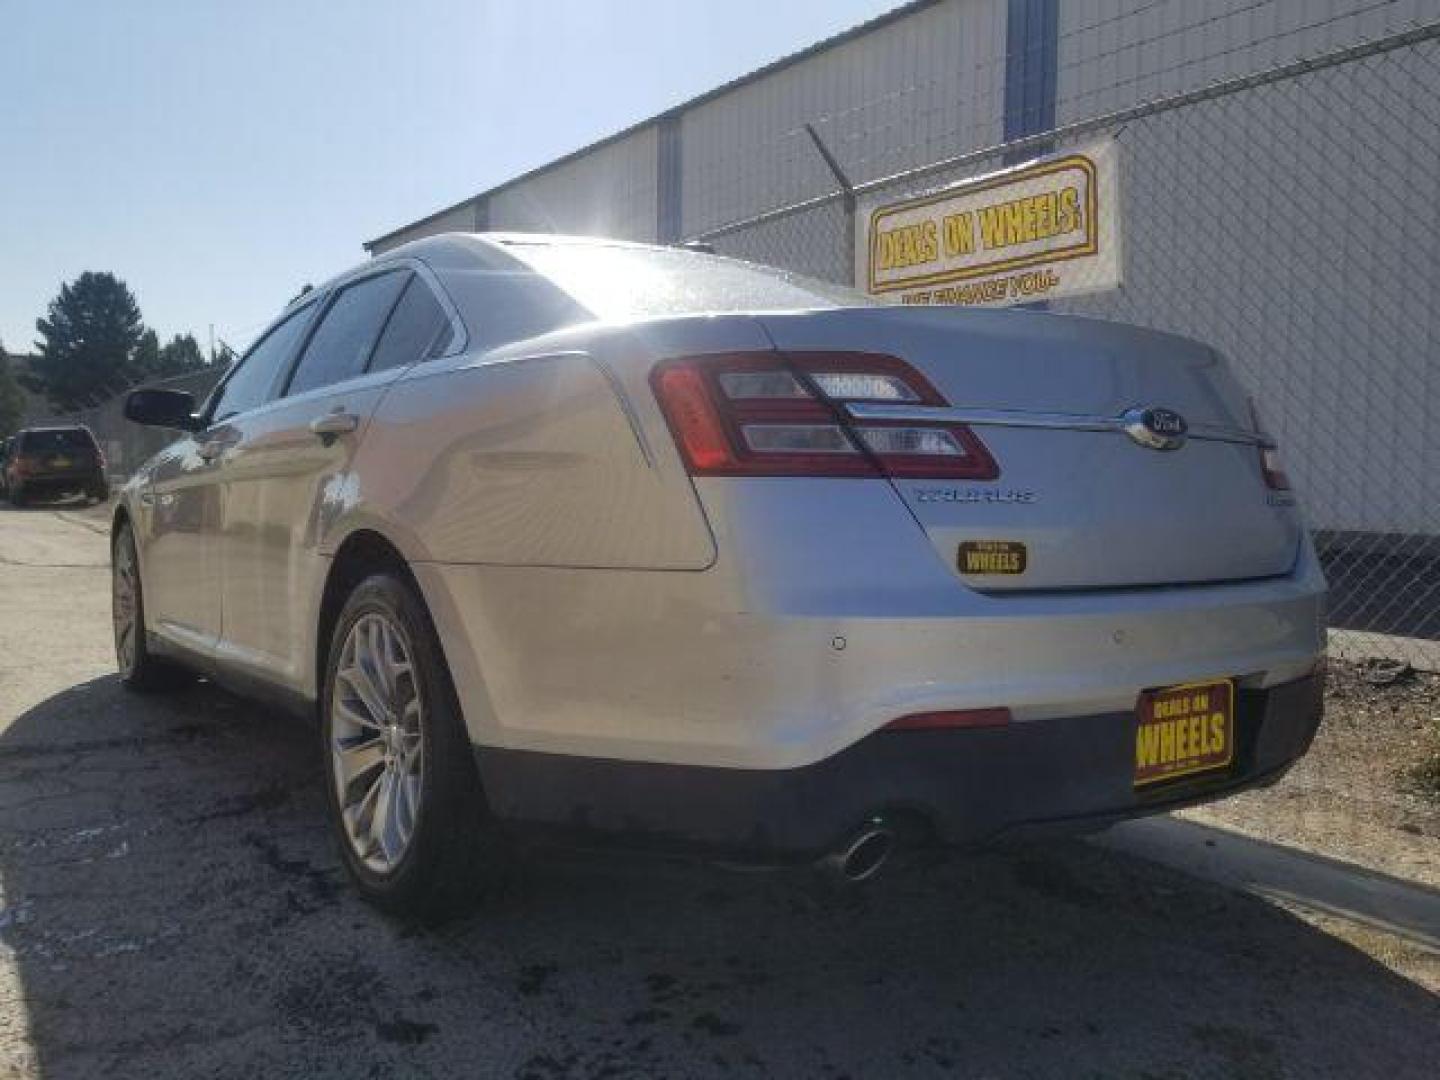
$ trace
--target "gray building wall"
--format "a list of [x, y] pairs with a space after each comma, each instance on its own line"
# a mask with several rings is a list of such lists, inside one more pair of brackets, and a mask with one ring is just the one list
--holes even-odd
[[657, 239], [657, 171], [658, 154], [656, 126], [649, 125], [573, 159], [493, 191], [489, 198], [489, 227], [498, 230], [531, 231], [605, 236], [647, 242]]
[[[1440, 307], [1436, 246], [1440, 241], [1440, 206], [1434, 198], [1440, 159], [1435, 97], [1417, 97], [1415, 89], [1440, 77], [1440, 47], [1433, 44], [1339, 66], [1127, 123], [1121, 131], [1125, 280], [1122, 290], [1062, 303], [1060, 308], [1179, 331], [1211, 342], [1226, 353], [1264, 406], [1266, 423], [1279, 438], [1312, 522], [1326, 530], [1440, 534], [1440, 440], [1426, 432], [1440, 399], [1435, 363], [1434, 314]], [[1440, 16], [1440, 3], [1339, 0], [1140, 5], [1131, 0], [1078, 0], [1060, 7], [1057, 119], [1062, 124], [1335, 50]]]
[[835, 188], [835, 182], [802, 127], [811, 122], [856, 184], [1000, 140], [1005, 70], [1005, 0], [945, 0], [817, 53], [797, 63], [762, 74], [682, 112], [683, 232], [691, 235]]
[[[1024, 61], [1007, 42], [1007, 27], [1026, 0], [917, 0], [861, 27], [764, 68], [672, 111], [367, 243], [373, 254], [437, 232], [475, 229], [559, 231], [645, 240], [661, 238], [666, 201], [679, 204], [679, 234], [690, 236], [831, 190], [836, 184], [803, 129], [810, 122], [857, 184], [1003, 141], [1006, 73]], [[1058, 12], [1054, 121], [1059, 126], [1321, 53], [1440, 18], [1440, 0], [1051, 0]], [[668, 123], [675, 131], [679, 162], [667, 177], [657, 129]]]
[[1059, 4], [1057, 122], [1061, 125], [1115, 111], [1128, 106], [1188, 91], [1207, 84], [1272, 68], [1306, 57], [1311, 57], [1440, 17], [1440, 3], [1431, 0], [1079, 0], [1064, 0]]

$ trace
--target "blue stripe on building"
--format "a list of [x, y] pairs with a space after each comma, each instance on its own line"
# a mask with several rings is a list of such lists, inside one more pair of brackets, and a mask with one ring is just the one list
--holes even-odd
[[[1006, 142], [1051, 130], [1055, 127], [1058, 59], [1058, 0], [1008, 0], [1003, 138]], [[1005, 165], [1027, 160], [1045, 152], [1045, 146], [1005, 154]], [[1041, 300], [1017, 306], [1037, 310], [1048, 309], [1048, 301]]]
[[1055, 125], [1058, 57], [1058, 0], [1009, 0], [1007, 13], [1005, 90], [1003, 137], [1007, 141], [1052, 130]]
[[683, 219], [682, 215], [681, 154], [680, 117], [673, 115], [662, 117], [657, 126], [657, 238], [660, 243], [675, 243], [682, 239]]

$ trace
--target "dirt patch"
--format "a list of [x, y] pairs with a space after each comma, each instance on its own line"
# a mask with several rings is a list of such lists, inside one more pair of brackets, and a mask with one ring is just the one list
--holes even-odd
[[1417, 748], [1413, 759], [1401, 769], [1402, 789], [1409, 793], [1440, 804], [1440, 717], [1434, 717], [1417, 739]]
[[1393, 823], [1416, 828], [1428, 835], [1440, 836], [1440, 730], [1440, 674], [1416, 671], [1400, 664], [1334, 662], [1327, 676], [1326, 720], [1316, 744], [1315, 765], [1334, 779], [1357, 785], [1354, 796], [1388, 807]]
[[1310, 753], [1275, 787], [1186, 812], [1182, 816], [1228, 827], [1269, 840], [1331, 855], [1366, 867], [1440, 887], [1440, 675], [1381, 665], [1332, 660], [1327, 680], [1326, 716]]

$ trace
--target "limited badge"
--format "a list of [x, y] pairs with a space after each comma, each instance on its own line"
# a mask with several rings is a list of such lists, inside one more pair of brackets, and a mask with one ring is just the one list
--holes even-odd
[[958, 551], [958, 569], [964, 574], [993, 574], [1016, 575], [1025, 572], [1027, 564], [1026, 546], [1020, 542], [997, 540], [961, 542]]

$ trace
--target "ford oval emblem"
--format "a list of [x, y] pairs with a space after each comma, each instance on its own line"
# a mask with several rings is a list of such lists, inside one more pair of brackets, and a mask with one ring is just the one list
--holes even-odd
[[1183, 416], [1172, 410], [1156, 406], [1131, 408], [1120, 417], [1124, 430], [1131, 439], [1140, 445], [1157, 450], [1175, 450], [1184, 445], [1189, 427]]

